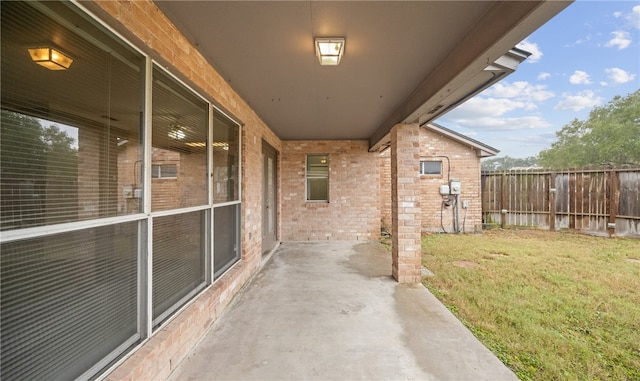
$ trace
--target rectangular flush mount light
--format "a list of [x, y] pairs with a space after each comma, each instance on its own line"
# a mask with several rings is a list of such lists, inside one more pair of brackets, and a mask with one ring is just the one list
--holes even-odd
[[345, 38], [340, 37], [336, 38], [315, 38], [315, 42], [316, 54], [318, 58], [321, 65], [332, 66], [338, 65], [342, 57], [344, 52], [345, 42]]

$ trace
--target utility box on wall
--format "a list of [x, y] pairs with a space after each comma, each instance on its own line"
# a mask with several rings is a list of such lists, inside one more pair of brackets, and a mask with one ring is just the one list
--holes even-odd
[[460, 195], [461, 193], [461, 182], [458, 180], [451, 180], [450, 183], [450, 194], [455, 195]]
[[[459, 227], [463, 233], [482, 232], [481, 181], [480, 175], [481, 158], [496, 155], [497, 150], [439, 125], [429, 123], [420, 127], [420, 162], [440, 163], [437, 173], [422, 171], [417, 175], [420, 187], [421, 226], [423, 232], [453, 232], [456, 213], [452, 207], [458, 204], [464, 215], [459, 218]], [[380, 156], [381, 219], [383, 227], [391, 227], [391, 150], [385, 150]], [[463, 182], [465, 187], [463, 195], [462, 190]]]

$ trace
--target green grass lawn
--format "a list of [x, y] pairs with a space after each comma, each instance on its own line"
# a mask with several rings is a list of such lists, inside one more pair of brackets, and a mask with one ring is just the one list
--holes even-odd
[[640, 240], [594, 237], [572, 233], [529, 230], [489, 230], [480, 235], [425, 235], [422, 241], [422, 264], [435, 275], [423, 277], [423, 284], [438, 298], [490, 349], [523, 380], [640, 380]]

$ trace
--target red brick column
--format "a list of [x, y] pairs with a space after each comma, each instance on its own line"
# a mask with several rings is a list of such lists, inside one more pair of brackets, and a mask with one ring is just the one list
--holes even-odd
[[393, 277], [400, 283], [419, 283], [421, 279], [421, 219], [419, 169], [420, 157], [419, 132], [420, 128], [418, 124], [400, 124], [393, 127], [391, 131], [391, 167], [392, 201], [392, 269]]

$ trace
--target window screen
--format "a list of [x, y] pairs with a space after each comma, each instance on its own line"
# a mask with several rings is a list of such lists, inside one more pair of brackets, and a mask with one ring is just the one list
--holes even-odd
[[204, 286], [205, 278], [205, 247], [204, 242], [205, 210], [180, 214], [153, 218], [153, 317], [154, 325], [158, 324], [191, 294]]
[[2, 380], [42, 380], [75, 379], [128, 340], [137, 338], [137, 221], [1, 244], [1, 284], [2, 292], [0, 296]]
[[239, 145], [240, 139], [239, 128], [237, 124], [215, 109], [214, 111], [212, 147], [213, 151], [213, 197], [214, 203], [226, 202], [239, 200]]
[[442, 161], [421, 161], [420, 164], [420, 174], [429, 175], [441, 175], [442, 173]]
[[307, 201], [321, 201], [328, 202], [329, 198], [329, 157], [325, 154], [320, 155], [316, 154], [311, 155], [307, 155], [306, 182], [306, 188], [307, 186], [306, 195]]
[[239, 216], [240, 204], [235, 204], [214, 208], [214, 271], [216, 278], [223, 273], [223, 272], [240, 259], [239, 226]]
[[[178, 181], [154, 181], [151, 188], [152, 198], [152, 211], [157, 211], [204, 205], [208, 203], [207, 190], [207, 157], [206, 146], [208, 131], [208, 104], [196, 96], [189, 90], [161, 70], [155, 67], [153, 71], [154, 76], [152, 110], [153, 119], [152, 128], [152, 162], [169, 162], [175, 166], [177, 172], [172, 175]], [[153, 178], [168, 177], [170, 171], [169, 167], [161, 167], [151, 174]]]
[[[152, 95], [145, 94], [146, 58], [78, 9], [73, 2], [2, 1], [1, 6], [0, 112], [0, 230], [4, 231], [0, 247], [0, 375], [3, 380], [47, 380], [91, 378], [134, 347], [146, 334], [146, 322], [151, 320], [156, 327], [205, 286], [212, 245], [216, 250], [215, 270], [218, 277], [240, 258], [239, 226], [240, 127], [220, 112], [213, 113], [213, 137], [209, 135], [211, 105], [159, 67], [153, 67]], [[67, 70], [52, 70], [33, 62], [27, 48], [49, 46], [67, 54], [73, 61]], [[148, 253], [153, 259], [151, 280], [138, 259]], [[152, 100], [152, 128], [145, 126], [145, 100]], [[151, 215], [143, 214], [143, 195], [151, 193]], [[152, 294], [151, 317], [142, 304], [149, 287]], [[144, 162], [143, 145], [147, 141], [151, 141], [151, 163]], [[151, 223], [153, 252], [146, 252], [146, 232]], [[211, 193], [216, 202], [236, 202], [218, 209], [209, 204]], [[214, 169], [220, 169], [212, 182], [216, 193], [207, 186]], [[210, 148], [214, 151], [213, 158], [206, 157]], [[210, 225], [214, 212], [217, 226]], [[142, 137], [148, 129], [153, 136]], [[168, 210], [188, 208], [188, 212]], [[218, 240], [212, 242], [214, 229]], [[215, 165], [208, 169], [209, 158]]]
[[[75, 8], [71, 2], [11, 2], [1, 3], [0, 184], [0, 230], [9, 231], [30, 228], [29, 239], [4, 240], [0, 247], [0, 288], [1, 376], [3, 380], [42, 380], [75, 379], [96, 366], [112, 360], [138, 339], [138, 222], [117, 223], [71, 231], [50, 234], [49, 225], [114, 217], [141, 212], [141, 205], [135, 197], [142, 185], [139, 169], [141, 157], [141, 116], [144, 88], [142, 80], [145, 59]], [[51, 70], [32, 61], [28, 48], [47, 47], [66, 53], [73, 61], [66, 70]]]
[[[141, 158], [140, 117], [143, 95], [141, 70], [144, 61], [140, 55], [117, 43], [63, 4], [52, 2], [39, 3], [2, 2], [1, 38], [2, 42], [1, 72], [0, 173], [1, 231], [122, 215], [140, 212], [141, 203], [124, 194], [123, 188], [141, 188], [141, 180], [136, 165]], [[74, 59], [68, 70], [50, 70], [33, 62], [27, 49], [35, 44], [61, 49]], [[70, 20], [61, 25], [59, 13]]]

